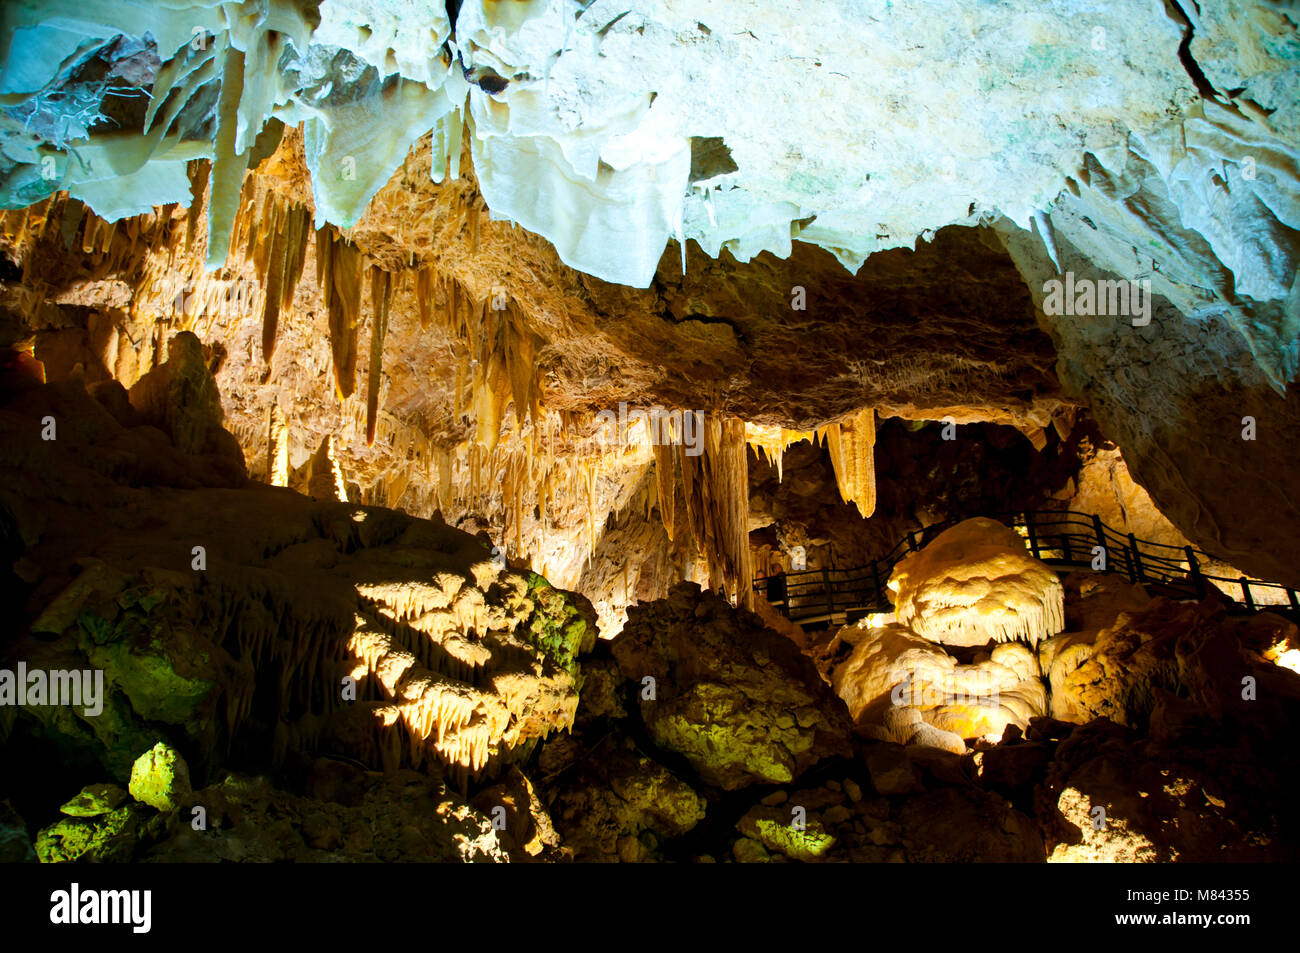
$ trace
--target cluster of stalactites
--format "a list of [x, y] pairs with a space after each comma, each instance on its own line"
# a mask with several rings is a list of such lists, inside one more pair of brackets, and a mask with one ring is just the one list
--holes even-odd
[[521, 428], [526, 420], [535, 422], [541, 419], [541, 394], [535, 362], [541, 341], [530, 327], [526, 315], [514, 300], [501, 291], [477, 301], [458, 281], [441, 275], [429, 267], [415, 271], [415, 293], [422, 328], [427, 329], [436, 322], [445, 333], [468, 344], [456, 377], [457, 413], [461, 412], [461, 395], [465, 386], [469, 387], [478, 443], [490, 452], [498, 442], [508, 403], [513, 400], [516, 419]]
[[789, 430], [776, 425], [744, 424], [745, 441], [765, 458], [767, 462], [777, 468], [779, 480], [783, 478], [783, 453], [790, 445], [805, 440], [813, 441], [824, 440], [833, 466], [840, 495], [844, 502], [854, 504], [864, 519], [874, 514], [876, 503], [874, 453], [876, 421], [874, 409], [866, 408], [813, 431]]
[[418, 746], [428, 743], [444, 761], [477, 772], [487, 764], [494, 745], [503, 739], [512, 717], [503, 699], [460, 680], [443, 675], [420, 664], [412, 653], [396, 642], [392, 636], [357, 616], [357, 629], [348, 646], [361, 662], [352, 675], [357, 678], [375, 675], [391, 702], [375, 711], [385, 727], [400, 721], [406, 726], [413, 748], [413, 760], [418, 760]]
[[703, 435], [702, 445], [691, 446], [680, 440], [655, 445], [656, 489], [662, 520], [670, 538], [683, 527], [689, 528], [709, 568], [709, 587], [726, 593], [732, 600], [749, 608], [753, 603], [751, 554], [749, 544], [749, 489], [745, 426], [741, 420], [716, 415], [695, 414], [699, 423], [694, 432]]
[[745, 438], [747, 443], [763, 456], [764, 460], [776, 468], [779, 481], [783, 479], [783, 452], [791, 445], [805, 440], [812, 441], [816, 438], [813, 431], [790, 430], [776, 425], [763, 425], [745, 422]]
[[307, 208], [289, 202], [270, 189], [249, 195], [241, 205], [234, 227], [235, 248], [240, 248], [246, 261], [252, 262], [264, 295], [263, 312], [262, 355], [265, 363], [270, 364], [274, 352], [281, 313], [289, 311], [305, 264], [308, 245], [312, 236], [311, 213]]
[[841, 497], [845, 503], [853, 503], [863, 518], [871, 517], [876, 507], [876, 490], [874, 460], [875, 430], [875, 411], [868, 408], [833, 423], [819, 431], [825, 438]]

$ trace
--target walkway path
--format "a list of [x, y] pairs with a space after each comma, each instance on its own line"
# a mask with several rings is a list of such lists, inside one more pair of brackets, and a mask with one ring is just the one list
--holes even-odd
[[[1219, 561], [1198, 550], [1147, 541], [1115, 531], [1095, 515], [1066, 511], [1036, 511], [993, 516], [1021, 532], [1032, 555], [1064, 571], [1102, 571], [1126, 575], [1132, 583], [1140, 583], [1152, 594], [1179, 600], [1202, 599], [1216, 583], [1242, 611], [1254, 611], [1262, 606], [1300, 620], [1300, 598], [1296, 590], [1277, 583], [1208, 574], [1203, 568]], [[870, 564], [852, 569], [824, 569], [790, 572], [755, 580], [754, 589], [794, 622], [810, 625], [852, 622], [872, 613], [888, 613], [894, 610], [886, 587], [894, 566], [909, 553], [917, 551], [958, 520], [952, 520], [910, 533], [887, 554]]]

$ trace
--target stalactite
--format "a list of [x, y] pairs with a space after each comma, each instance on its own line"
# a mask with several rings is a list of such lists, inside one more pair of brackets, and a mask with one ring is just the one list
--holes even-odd
[[244, 172], [247, 166], [247, 152], [235, 153], [238, 105], [242, 94], [245, 54], [230, 45], [225, 51], [220, 92], [217, 105], [217, 129], [214, 144], [214, 157], [210, 180], [208, 211], [208, 245], [205, 266], [210, 271], [220, 267], [226, 258]]
[[824, 428], [829, 453], [842, 499], [847, 503], [853, 503], [864, 518], [871, 517], [876, 504], [876, 494], [874, 462], [875, 426], [875, 411], [868, 408]]
[[372, 446], [375, 438], [382, 370], [382, 361], [384, 342], [387, 330], [391, 300], [392, 282], [390, 273], [373, 266], [370, 270], [373, 323], [367, 385], [366, 421], [366, 436], [367, 446]]
[[809, 431], [789, 430], [776, 425], [763, 425], [746, 422], [745, 427], [745, 436], [747, 443], [761, 453], [765, 460], [777, 469], [779, 482], [783, 480], [783, 453], [790, 445], [805, 440], [815, 440], [815, 432]]
[[432, 312], [435, 305], [435, 294], [434, 289], [435, 273], [432, 268], [419, 268], [415, 273], [415, 294], [421, 328], [425, 331], [429, 329], [432, 319]]
[[675, 494], [677, 479], [674, 448], [673, 444], [660, 441], [653, 446], [658, 502], [662, 523], [670, 541], [674, 538]]
[[730, 597], [748, 607], [752, 606], [752, 571], [748, 535], [748, 505], [749, 499], [747, 454], [744, 424], [738, 420], [708, 415], [696, 431], [704, 435], [703, 453], [698, 456], [689, 455], [682, 443], [673, 446], [681, 476], [682, 492], [688, 523], [706, 560], [712, 587], [725, 589]]
[[317, 232], [318, 263], [324, 260], [328, 262], [321, 271], [327, 310], [337, 397], [343, 401], [354, 392], [364, 259], [355, 246], [339, 237]]
[[505, 359], [516, 416], [521, 428], [525, 419], [535, 419], [533, 393], [536, 371], [532, 336], [512, 307], [503, 314], [505, 325], [503, 331], [505, 342]]
[[267, 260], [267, 271], [264, 283], [265, 287], [263, 317], [262, 350], [263, 363], [269, 365], [273, 354], [277, 333], [280, 309], [283, 302], [282, 288], [285, 275], [286, 259], [289, 249], [289, 227], [286, 221], [273, 231], [270, 253]]
[[280, 217], [281, 225], [273, 234], [268, 264], [263, 322], [262, 350], [264, 363], [269, 365], [274, 352], [280, 313], [290, 307], [305, 263], [307, 232], [310, 226], [310, 212], [304, 207], [288, 207]]

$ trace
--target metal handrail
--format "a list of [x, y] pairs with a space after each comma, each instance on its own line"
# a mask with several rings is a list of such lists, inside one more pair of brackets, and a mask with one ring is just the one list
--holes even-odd
[[[1100, 546], [1106, 556], [1099, 572], [1122, 572], [1135, 584], [1158, 586], [1199, 600], [1207, 594], [1209, 585], [1217, 582], [1241, 588], [1241, 599], [1230, 598], [1235, 605], [1254, 612], [1260, 603], [1253, 591], [1281, 590], [1287, 597], [1288, 606], [1271, 605], [1269, 609], [1300, 618], [1300, 592], [1283, 584], [1241, 576], [1229, 577], [1204, 572], [1203, 566], [1215, 558], [1192, 547], [1154, 542], [1115, 530], [1095, 515], [1066, 510], [990, 513], [991, 517], [1023, 531], [1031, 555], [1053, 565], [1095, 568], [1095, 547]], [[951, 519], [909, 533], [881, 558], [860, 566], [844, 569], [828, 568], [787, 572], [755, 579], [753, 587], [793, 621], [816, 621], [842, 614], [846, 617], [893, 610], [885, 585], [897, 563], [961, 520]], [[1154, 548], [1172, 551], [1177, 557], [1154, 552]]]

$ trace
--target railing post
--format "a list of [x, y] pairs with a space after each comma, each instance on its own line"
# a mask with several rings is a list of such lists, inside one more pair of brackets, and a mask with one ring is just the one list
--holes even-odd
[[1198, 599], [1204, 599], [1207, 593], [1206, 582], [1203, 576], [1193, 548], [1189, 546], [1185, 548], [1185, 553], [1188, 561], [1190, 574], [1195, 588]]
[[1138, 549], [1136, 537], [1133, 533], [1128, 534], [1130, 558], [1130, 573], [1132, 581], [1136, 584], [1145, 582], [1144, 574], [1141, 563], [1140, 551]]
[[1068, 564], [1073, 564], [1073, 559], [1071, 536], [1068, 524], [1060, 537], [1064, 561]]
[[825, 592], [827, 611], [833, 613], [834, 609], [834, 597], [831, 587], [830, 572], [828, 567], [824, 567], [822, 573]]
[[787, 577], [784, 573], [767, 577], [766, 584], [768, 601], [774, 605], [780, 605], [788, 617], [790, 613], [790, 609], [788, 597]]
[[1287, 591], [1288, 597], [1292, 610], [1300, 615], [1300, 598], [1298, 598], [1296, 590], [1288, 587]]
[[882, 609], [886, 604], [884, 589], [880, 572], [879, 560], [872, 562], [872, 569], [874, 585], [874, 590], [875, 608]]
[[1024, 517], [1027, 535], [1031, 555], [1036, 559], [1040, 559], [1040, 549], [1033, 523], [1032, 511], [1024, 511]]
[[1241, 576], [1238, 581], [1242, 588], [1243, 594], [1247, 608], [1251, 611], [1255, 611], [1255, 604], [1249, 588], [1249, 581], [1247, 577]]
[[917, 543], [915, 531], [908, 531], [907, 538], [910, 551], [914, 552], [918, 551], [919, 547]]

